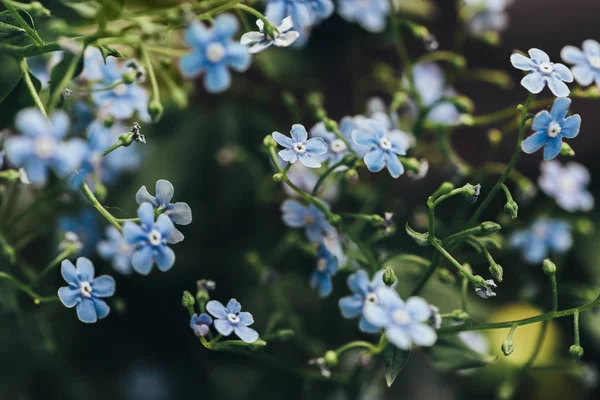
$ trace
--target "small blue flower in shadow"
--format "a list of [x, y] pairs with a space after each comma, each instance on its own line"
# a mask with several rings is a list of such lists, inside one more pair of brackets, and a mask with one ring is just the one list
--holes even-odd
[[337, 273], [339, 266], [338, 260], [327, 248], [324, 243], [320, 243], [317, 252], [317, 266], [311, 275], [310, 282], [311, 288], [318, 289], [320, 297], [327, 297], [332, 291], [332, 277]]

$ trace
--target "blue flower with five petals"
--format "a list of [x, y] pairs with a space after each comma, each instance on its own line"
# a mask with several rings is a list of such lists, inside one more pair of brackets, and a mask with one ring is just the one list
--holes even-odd
[[406, 155], [406, 142], [403, 136], [397, 132], [388, 132], [380, 122], [373, 120], [367, 120], [364, 124], [352, 133], [352, 138], [356, 144], [370, 147], [369, 152], [363, 157], [366, 167], [372, 172], [379, 172], [386, 166], [392, 177], [397, 178], [405, 171], [398, 157], [400, 155]]
[[172, 249], [167, 246], [167, 241], [172, 235], [174, 228], [173, 224], [167, 215], [159, 215], [155, 223], [154, 210], [151, 203], [143, 202], [138, 209], [138, 215], [141, 225], [128, 221], [124, 224], [124, 236], [128, 245], [135, 246], [135, 250], [132, 256], [132, 265], [134, 270], [143, 275], [148, 275], [150, 272], [154, 263], [156, 263], [159, 270], [165, 272], [172, 268], [175, 261], [175, 255]]
[[582, 165], [575, 162], [568, 162], [563, 166], [558, 160], [541, 164], [541, 174], [538, 180], [539, 187], [549, 196], [555, 199], [556, 203], [565, 210], [572, 213], [579, 211], [589, 212], [593, 209], [595, 201], [591, 193], [586, 189], [590, 181], [590, 172]]
[[213, 321], [211, 317], [205, 313], [199, 314], [201, 315], [195, 314], [192, 315], [190, 321], [190, 327], [196, 336], [203, 337], [207, 335], [209, 331], [211, 325]]
[[297, 29], [301, 29], [318, 21], [329, 17], [333, 13], [334, 7], [332, 0], [269, 0], [266, 8], [265, 15], [269, 20], [277, 24], [281, 23], [286, 16], [291, 16], [293, 22], [293, 26]]
[[600, 44], [595, 40], [589, 39], [584, 41], [581, 50], [573, 46], [565, 46], [561, 52], [561, 58], [566, 62], [574, 65], [571, 70], [576, 81], [583, 86], [589, 86], [595, 81], [596, 86], [600, 89]]
[[67, 114], [62, 111], [54, 112], [48, 120], [39, 110], [33, 108], [21, 110], [17, 115], [15, 121], [15, 127], [22, 135], [6, 139], [5, 144], [6, 155], [12, 164], [18, 168], [23, 167], [30, 181], [36, 184], [44, 184], [48, 177], [49, 168], [53, 169], [59, 177], [65, 177], [75, 170], [80, 164], [86, 152], [85, 143], [79, 139], [72, 139], [68, 141], [61, 142], [69, 130], [70, 122]]
[[388, 16], [390, 12], [390, 4], [389, 0], [372, 0], [368, 1], [360, 0], [340, 0], [338, 3], [338, 12], [341, 17], [348, 21], [357, 23], [366, 30], [374, 33], [381, 32], [385, 29]]
[[523, 141], [521, 145], [523, 151], [529, 154], [533, 153], [544, 147], [544, 160], [552, 160], [560, 153], [563, 138], [571, 139], [577, 136], [579, 132], [581, 123], [581, 117], [577, 114], [568, 117], [566, 116], [571, 102], [570, 98], [559, 98], [555, 100], [550, 112], [544, 110], [537, 113], [533, 121], [532, 128], [535, 133]]
[[204, 85], [206, 90], [212, 93], [222, 92], [231, 85], [231, 76], [228, 67], [240, 72], [247, 70], [251, 62], [251, 56], [246, 47], [231, 39], [238, 29], [238, 22], [232, 15], [222, 14], [215, 18], [212, 29], [207, 29], [203, 23], [197, 22], [191, 22], [185, 33], [185, 41], [192, 48], [192, 52], [180, 58], [180, 68], [184, 77], [191, 78], [205, 72]]
[[58, 296], [63, 305], [69, 308], [76, 307], [77, 316], [79, 320], [85, 323], [94, 323], [99, 319], [105, 318], [109, 314], [110, 309], [106, 302], [102, 299], [113, 295], [115, 291], [115, 281], [111, 276], [105, 275], [94, 278], [95, 273], [93, 264], [89, 259], [81, 257], [76, 260], [77, 268], [68, 260], [64, 260], [61, 265], [61, 273], [68, 286], [59, 288], [58, 292]]
[[541, 92], [547, 84], [553, 94], [558, 97], [566, 97], [570, 94], [570, 90], [564, 82], [573, 82], [573, 75], [567, 66], [559, 63], [552, 63], [547, 53], [537, 48], [533, 48], [528, 51], [530, 58], [518, 53], [512, 54], [510, 58], [512, 65], [516, 68], [525, 71], [530, 71], [521, 81], [521, 85], [533, 94], [537, 94]]
[[308, 139], [308, 134], [304, 126], [299, 124], [293, 124], [291, 130], [291, 138], [284, 135], [279, 132], [273, 132], [272, 136], [278, 144], [286, 148], [278, 153], [283, 160], [294, 164], [298, 159], [304, 165], [311, 168], [318, 168], [322, 164], [312, 157], [322, 155], [327, 152], [327, 145], [321, 137], [315, 137]]
[[509, 242], [511, 247], [522, 250], [523, 256], [526, 262], [533, 264], [542, 263], [545, 258], [552, 254], [559, 254], [564, 253], [571, 248], [573, 242], [570, 224], [566, 221], [544, 218], [540, 218], [533, 223], [528, 229], [517, 231], [511, 235]]
[[282, 218], [285, 224], [293, 228], [300, 228], [304, 227], [307, 238], [314, 242], [321, 242], [324, 237], [335, 232], [335, 228], [328, 222], [326, 217], [317, 207], [312, 204], [306, 206], [295, 200], [288, 199], [284, 201], [281, 207], [281, 211], [283, 214]]
[[332, 291], [332, 277], [337, 273], [339, 266], [339, 261], [327, 248], [324, 243], [320, 243], [317, 252], [317, 266], [311, 275], [310, 284], [311, 288], [318, 289], [320, 297], [327, 297]]
[[126, 275], [130, 274], [133, 270], [131, 266], [131, 258], [135, 249], [135, 248], [127, 244], [122, 234], [113, 226], [108, 226], [105, 231], [106, 239], [98, 242], [96, 249], [101, 258], [112, 263], [113, 268], [120, 273]]
[[234, 333], [242, 340], [247, 343], [253, 343], [258, 339], [259, 335], [254, 329], [248, 327], [254, 323], [253, 315], [248, 312], [242, 312], [240, 303], [235, 299], [230, 299], [226, 307], [218, 301], [214, 300], [209, 301], [206, 306], [207, 311], [216, 318], [214, 321], [214, 327], [222, 336], [228, 336]]
[[[187, 203], [183, 202], [171, 203], [174, 193], [174, 186], [167, 180], [161, 179], [156, 182], [155, 187], [156, 197], [149, 194], [148, 189], [143, 185], [136, 194], [136, 202], [140, 205], [145, 202], [150, 203], [158, 211], [162, 212], [171, 219], [174, 224], [181, 225], [187, 225], [191, 223], [192, 219], [192, 214], [191, 209]], [[168, 244], [175, 244], [184, 240], [184, 235], [174, 226], [173, 233], [168, 239]]]
[[343, 317], [349, 319], [361, 316], [359, 323], [359, 329], [364, 332], [369, 333], [379, 333], [380, 327], [370, 324], [364, 316], [364, 308], [366, 304], [375, 303], [378, 301], [376, 291], [380, 288], [386, 287], [383, 278], [384, 270], [379, 270], [370, 282], [367, 272], [361, 269], [348, 277], [347, 282], [348, 286], [354, 295], [344, 297], [339, 300], [339, 306]]
[[376, 289], [376, 294], [378, 301], [375, 303], [367, 303], [364, 308], [364, 315], [368, 322], [373, 325], [385, 329], [386, 336], [390, 342], [400, 349], [405, 350], [410, 350], [413, 343], [420, 346], [431, 346], [437, 341], [437, 335], [433, 327], [428, 324], [432, 313], [430, 305], [423, 299], [419, 297], [411, 297], [405, 302], [400, 298], [396, 291], [387, 287]]

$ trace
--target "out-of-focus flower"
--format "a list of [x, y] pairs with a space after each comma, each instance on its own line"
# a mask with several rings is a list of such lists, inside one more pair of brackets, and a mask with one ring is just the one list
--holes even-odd
[[228, 336], [234, 333], [246, 343], [253, 343], [258, 339], [259, 335], [254, 329], [248, 327], [254, 323], [253, 315], [248, 312], [242, 312], [240, 303], [235, 299], [230, 299], [226, 307], [218, 301], [214, 300], [209, 301], [206, 306], [207, 311], [216, 318], [214, 321], [214, 327], [222, 336]]
[[321, 242], [325, 236], [335, 231], [335, 228], [327, 221], [326, 217], [317, 207], [312, 204], [306, 206], [295, 200], [288, 199], [281, 205], [282, 219], [286, 225], [293, 228], [305, 228], [305, 232], [308, 239], [315, 242]]
[[225, 90], [231, 85], [231, 76], [228, 67], [240, 72], [247, 70], [251, 62], [251, 56], [246, 47], [233, 40], [233, 35], [238, 31], [238, 21], [230, 14], [221, 14], [215, 18], [212, 29], [208, 29], [202, 22], [191, 22], [185, 33], [185, 39], [188, 45], [192, 48], [191, 52], [181, 58], [180, 67], [184, 77], [191, 78], [205, 72], [204, 83], [206, 90], [212, 93], [217, 93]]
[[370, 324], [364, 316], [364, 308], [366, 304], [379, 302], [375, 291], [386, 286], [383, 280], [384, 270], [379, 270], [370, 282], [367, 272], [361, 269], [348, 277], [347, 282], [348, 286], [353, 294], [349, 296], [344, 297], [339, 300], [339, 306], [343, 317], [349, 319], [361, 316], [359, 323], [359, 329], [364, 332], [371, 333], [375, 333], [379, 331], [380, 327]]
[[70, 232], [76, 235], [82, 245], [81, 254], [87, 256], [91, 256], [97, 243], [100, 238], [100, 233], [98, 219], [98, 215], [96, 211], [91, 209], [85, 209], [76, 215], [62, 216], [58, 218], [57, 223], [60, 232], [66, 234]]
[[333, 12], [334, 6], [332, 0], [269, 0], [266, 8], [265, 15], [269, 20], [277, 24], [281, 23], [285, 17], [290, 16], [293, 22], [294, 27], [301, 29], [318, 21], [329, 17]]
[[66, 113], [59, 111], [52, 114], [49, 120], [38, 110], [34, 108], [29, 108], [19, 112], [16, 117], [15, 126], [21, 135], [7, 138], [5, 142], [6, 155], [13, 165], [24, 168], [30, 181], [36, 184], [44, 184], [48, 177], [49, 168], [52, 168], [58, 176], [65, 177], [79, 166], [86, 151], [85, 143], [79, 139], [72, 139], [61, 143], [69, 129], [70, 122]]
[[[183, 202], [171, 202], [174, 192], [174, 186], [167, 180], [161, 179], [156, 182], [155, 189], [156, 197], [149, 194], [145, 186], [141, 187], [136, 194], [136, 202], [141, 205], [144, 202], [148, 202], [157, 210], [166, 214], [174, 224], [181, 225], [187, 225], [191, 223], [192, 219], [192, 214], [191, 209], [187, 203]], [[175, 227], [173, 233], [168, 239], [168, 244], [175, 244], [180, 242], [184, 239], [184, 235]]]
[[135, 246], [135, 250], [132, 256], [132, 265], [134, 270], [143, 275], [148, 275], [150, 272], [154, 263], [156, 263], [159, 269], [164, 272], [172, 268], [175, 261], [175, 255], [172, 249], [167, 246], [167, 239], [171, 237], [174, 227], [168, 216], [164, 215], [159, 215], [155, 223], [154, 214], [154, 210], [151, 203], [143, 202], [138, 209], [138, 215], [141, 225], [129, 221], [124, 224], [124, 236], [128, 245]]
[[463, 3], [468, 12], [467, 29], [473, 36], [481, 36], [488, 33], [499, 33], [505, 30], [508, 24], [508, 14], [505, 12], [507, 7], [513, 0], [464, 0]]
[[106, 239], [98, 242], [96, 249], [101, 258], [112, 263], [113, 268], [120, 273], [127, 275], [133, 271], [131, 264], [131, 258], [134, 251], [134, 247], [128, 245], [123, 236], [114, 226], [108, 226], [105, 231]]
[[575, 162], [569, 162], [564, 165], [557, 161], [542, 163], [540, 167], [542, 172], [538, 180], [539, 187], [549, 196], [554, 198], [559, 206], [568, 212], [589, 211], [593, 209], [594, 205], [594, 199], [592, 195], [586, 188], [590, 180], [590, 172], [582, 165]]
[[[314, 169], [306, 167], [300, 163], [295, 163], [288, 169], [287, 176], [291, 183], [305, 192], [310, 193], [312, 192], [319, 178], [319, 176]], [[338, 182], [331, 180], [322, 184], [319, 197], [327, 201], [331, 202], [336, 200], [338, 196]], [[300, 195], [283, 182], [282, 185], [283, 190], [289, 197], [297, 197]]]
[[533, 264], [540, 263], [551, 254], [560, 254], [565, 252], [571, 248], [573, 242], [570, 223], [564, 221], [544, 218], [540, 218], [531, 225], [528, 229], [517, 231], [511, 235], [509, 242], [512, 248], [520, 249], [526, 262]]
[[366, 30], [374, 33], [383, 31], [386, 26], [388, 16], [390, 12], [390, 2], [387, 0], [371, 0], [367, 1], [359, 0], [339, 0], [337, 10], [340, 16], [348, 21], [357, 23]]
[[110, 313], [110, 308], [102, 298], [110, 297], [114, 294], [116, 285], [114, 279], [108, 275], [104, 275], [94, 278], [95, 271], [92, 263], [88, 258], [81, 257], [77, 259], [76, 267], [68, 260], [63, 261], [61, 267], [61, 272], [63, 277], [69, 286], [61, 287], [58, 291], [58, 296], [63, 305], [69, 308], [76, 307], [77, 316], [79, 320], [85, 323], [94, 323], [99, 319], [105, 318]]
[[319, 162], [315, 160], [314, 156], [318, 156], [327, 153], [327, 146], [324, 140], [319, 137], [315, 137], [308, 139], [308, 134], [304, 126], [299, 124], [293, 124], [291, 131], [291, 138], [284, 135], [278, 132], [273, 132], [272, 136], [278, 144], [286, 148], [278, 153], [281, 158], [285, 161], [293, 163], [299, 160], [304, 165], [311, 168], [317, 168], [321, 166]]
[[374, 120], [368, 120], [352, 133], [352, 138], [356, 144], [364, 146], [370, 146], [370, 150], [364, 157], [364, 161], [370, 172], [379, 172], [386, 166], [392, 177], [397, 178], [405, 171], [398, 157], [400, 155], [406, 155], [406, 143], [403, 136], [394, 131], [387, 132], [382, 124]]
[[31, 74], [41, 82], [42, 88], [46, 88], [49, 84], [50, 80], [50, 73], [53, 68], [62, 60], [63, 56], [63, 51], [57, 51], [50, 53], [50, 58], [46, 55], [39, 55], [27, 58], [26, 61]]
[[331, 253], [323, 243], [321, 243], [318, 248], [317, 253], [317, 266], [311, 275], [310, 284], [311, 288], [318, 289], [320, 297], [327, 297], [332, 291], [332, 276], [335, 275], [339, 267], [338, 259]]
[[559, 98], [555, 100], [550, 112], [544, 110], [537, 113], [533, 121], [532, 128], [535, 133], [523, 141], [521, 146], [524, 152], [530, 154], [535, 152], [544, 146], [544, 160], [551, 160], [558, 156], [561, 150], [562, 142], [563, 138], [571, 139], [577, 136], [579, 132], [581, 124], [581, 117], [577, 114], [566, 117], [572, 99], [566, 98]]
[[573, 46], [565, 46], [561, 52], [561, 58], [566, 62], [570, 64], [575, 64], [571, 68], [574, 78], [581, 86], [588, 86], [595, 82], [596, 86], [600, 89], [600, 43], [592, 39], [588, 39], [582, 45], [583, 51]]
[[291, 17], [285, 17], [277, 28], [277, 32], [274, 38], [268, 37], [267, 36], [264, 31], [264, 22], [260, 19], [256, 21], [259, 31], [248, 32], [242, 35], [240, 42], [243, 45], [247, 46], [251, 45], [248, 51], [252, 54], [258, 53], [266, 49], [272, 45], [279, 47], [287, 47], [293, 44], [301, 34], [297, 31], [292, 31], [293, 23]]
[[533, 94], [537, 94], [541, 92], [547, 84], [553, 94], [558, 97], [566, 97], [570, 94], [570, 90], [564, 82], [573, 82], [573, 75], [569, 69], [565, 65], [558, 63], [552, 63], [547, 53], [537, 48], [533, 48], [528, 51], [530, 58], [518, 53], [513, 53], [510, 58], [512, 65], [518, 69], [529, 72], [521, 81], [521, 85]]

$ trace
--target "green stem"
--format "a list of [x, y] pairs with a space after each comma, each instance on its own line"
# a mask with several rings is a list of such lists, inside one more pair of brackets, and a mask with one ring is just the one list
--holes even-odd
[[573, 315], [574, 319], [574, 344], [578, 346], [580, 346], [580, 341], [579, 322], [579, 312], [575, 312]]
[[116, 142], [107, 149], [103, 151], [102, 156], [103, 157], [107, 156], [109, 154], [113, 151], [121, 147], [126, 147], [130, 145], [133, 141], [133, 134], [129, 132], [120, 135], [118, 141]]
[[238, 4], [234, 7], [241, 10], [242, 10], [254, 16], [264, 22], [265, 28], [270, 25], [271, 29], [276, 29], [276, 27], [261, 13], [255, 9], [244, 4]]
[[54, 108], [58, 102], [63, 91], [63, 88], [67, 87], [67, 86], [72, 79], [74, 75], [82, 56], [82, 52], [81, 54], [75, 54], [72, 59], [65, 73], [61, 78], [57, 85], [51, 92], [51, 96], [48, 102], [48, 109], [51, 113]]
[[8, 259], [10, 264], [14, 264], [16, 261], [16, 253], [14, 249], [8, 242], [2, 234], [1, 232], [0, 234], [0, 254], [5, 255]]
[[456, 267], [463, 276], [469, 280], [474, 287], [480, 287], [480, 284], [470, 272], [453, 257], [447, 252], [438, 240], [433, 240], [432, 244], [448, 261]]
[[558, 308], [558, 298], [557, 283], [556, 276], [557, 275], [553, 274], [550, 277], [551, 282], [552, 300], [552, 311], [556, 311]]
[[20, 70], [25, 83], [31, 95], [34, 102], [42, 114], [47, 118], [49, 117], [45, 109], [31, 78], [28, 66], [25, 58], [22, 58], [19, 63]]
[[521, 109], [521, 119], [519, 132], [515, 150], [506, 169], [485, 199], [480, 205], [466, 224], [467, 228], [475, 223], [497, 193], [506, 179], [507, 179], [519, 158], [521, 153], [521, 144], [523, 140], [525, 128], [525, 125], [529, 117], [527, 113], [531, 102], [533, 98], [533, 94], [530, 93], [524, 105]]
[[81, 187], [81, 192], [91, 205], [112, 225], [121, 233], [123, 233], [123, 229], [116, 219], [113, 217], [111, 213], [106, 210], [97, 199], [90, 189], [88, 185], [84, 182]]
[[124, 83], [123, 79], [119, 79], [107, 86], [99, 88], [95, 87], [87, 87], [71, 86], [70, 89], [76, 92], [87, 93], [106, 91], [111, 90]]
[[64, 260], [70, 256], [77, 252], [77, 249], [73, 247], [75, 246], [71, 246], [66, 248], [46, 266], [36, 277], [31, 280], [30, 285], [34, 286], [47, 274], [51, 271]]
[[148, 53], [145, 48], [145, 46], [140, 46], [140, 51], [142, 59], [147, 71], [151, 86], [151, 97], [150, 102], [155, 101], [160, 101], [160, 94], [158, 85], [154, 69]]
[[312, 191], [312, 196], [317, 196], [320, 188], [328, 176], [338, 168], [341, 166], [347, 165], [351, 166], [356, 160], [354, 157], [351, 161], [346, 160], [344, 157], [343, 159], [329, 167], [319, 178]]
[[468, 290], [469, 284], [468, 280], [464, 276], [462, 280], [461, 295], [461, 307], [463, 311], [468, 312], [467, 305], [468, 307]]
[[41, 303], [55, 301], [59, 298], [56, 296], [41, 297], [35, 292], [27, 285], [21, 282], [9, 274], [4, 272], [0, 272], [0, 279], [3, 279], [7, 281], [14, 287], [20, 290], [32, 298], [35, 304], [39, 304]]
[[335, 350], [336, 355], [339, 356], [345, 352], [352, 349], [357, 348], [364, 348], [368, 350], [372, 354], [377, 354], [382, 351], [379, 347], [371, 343], [364, 341], [354, 341], [346, 344], [342, 346]]

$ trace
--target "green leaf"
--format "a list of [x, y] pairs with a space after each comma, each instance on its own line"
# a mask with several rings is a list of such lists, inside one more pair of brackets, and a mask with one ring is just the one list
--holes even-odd
[[405, 227], [406, 231], [410, 237], [414, 239], [417, 244], [421, 246], [429, 246], [430, 244], [429, 239], [428, 241], [429, 234], [427, 233], [420, 233], [415, 231], [409, 226], [407, 221]]
[[106, 45], [98, 45], [97, 47], [101, 52], [103, 56], [105, 63], [107, 58], [107, 57], [111, 56], [122, 59], [125, 58], [118, 50]]
[[[67, 52], [64, 52], [63, 58], [52, 70], [50, 74], [50, 98], [52, 99], [57, 91], [61, 91], [75, 78], [83, 71], [83, 58], [81, 54], [75, 54]], [[72, 74], [69, 71], [73, 62], [78, 62]], [[62, 101], [62, 96], [59, 102]]]
[[[21, 109], [35, 105], [32, 97], [24, 81], [23, 77], [20, 77], [16, 84], [11, 90], [0, 102], [0, 122], [0, 130], [13, 124], [15, 116]], [[30, 73], [29, 74], [31, 79], [36, 90], [39, 92], [41, 88], [41, 82]]]
[[483, 367], [496, 361], [498, 357], [483, 353], [478, 352], [469, 347], [458, 335], [440, 337], [435, 345], [425, 351], [431, 360], [440, 370], [450, 371], [481, 367]]
[[88, 1], [66, 0], [60, 0], [64, 5], [72, 9], [80, 16], [87, 19], [94, 19], [102, 7], [101, 3], [94, 1]]
[[[25, 30], [21, 28], [19, 23], [9, 11], [0, 12], [0, 40], [6, 40], [21, 36], [25, 34]], [[34, 27], [33, 20], [27, 12], [23, 10], [19, 10], [26, 22], [32, 27]]]
[[406, 364], [410, 355], [410, 351], [405, 351], [398, 348], [390, 343], [385, 348], [382, 353], [383, 360], [386, 366], [385, 376], [388, 387], [391, 387], [400, 372]]

